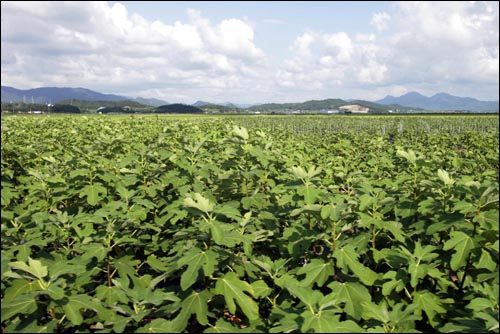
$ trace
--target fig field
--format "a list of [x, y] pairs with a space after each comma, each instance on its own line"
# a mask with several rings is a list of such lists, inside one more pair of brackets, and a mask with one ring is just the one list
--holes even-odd
[[273, 333], [452, 332], [499, 332], [499, 116], [322, 115], [174, 116], [160, 115], [1, 116], [1, 332], [63, 333], [156, 332], [182, 333], [255, 332]]

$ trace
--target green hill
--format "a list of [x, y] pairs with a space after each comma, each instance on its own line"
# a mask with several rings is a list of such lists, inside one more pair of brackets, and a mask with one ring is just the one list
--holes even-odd
[[154, 111], [155, 113], [184, 114], [200, 114], [204, 112], [204, 111], [196, 107], [188, 105], [182, 104], [172, 104], [168, 105], [165, 105], [157, 107]]
[[283, 103], [281, 104], [273, 103], [258, 105], [247, 108], [247, 110], [252, 111], [259, 111], [264, 112], [268, 111], [283, 112], [291, 112], [300, 110], [301, 111], [311, 111], [309, 112], [324, 110], [329, 110], [338, 109], [340, 106], [352, 104], [341, 99], [326, 99], [324, 100], [312, 100], [300, 103]]

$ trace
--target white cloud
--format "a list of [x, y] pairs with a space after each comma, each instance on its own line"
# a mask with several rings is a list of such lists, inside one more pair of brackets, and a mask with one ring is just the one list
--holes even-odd
[[381, 12], [383, 13], [377, 13], [372, 16], [371, 24], [379, 31], [380, 31], [384, 30], [387, 26], [387, 24], [390, 19], [391, 18], [389, 14], [385, 12]]
[[332, 97], [378, 99], [388, 94], [397, 95], [415, 90], [428, 95], [441, 91], [457, 95], [484, 98], [498, 97], [499, 55], [499, 2], [393, 2], [386, 10], [373, 13], [369, 21], [372, 31], [316, 31], [310, 28], [302, 31], [290, 42], [289, 53], [284, 59], [274, 59], [256, 44], [266, 36], [255, 36], [263, 26], [276, 28], [282, 21], [275, 19], [260, 19], [256, 30], [247, 18], [227, 17], [213, 23], [198, 10], [187, 9], [187, 21], [166, 22], [149, 20], [127, 9], [127, 3], [91, 2], [43, 2], [3, 1], [1, 5], [2, 51], [2, 84], [22, 88], [33, 88], [39, 86], [62, 86], [83, 87], [116, 94], [161, 98], [171, 102], [193, 102], [197, 99], [225, 102], [232, 99], [237, 102], [294, 101]]
[[370, 62], [367, 66], [361, 68], [358, 75], [358, 80], [362, 83], [377, 83], [383, 81], [385, 77], [385, 73], [387, 72], [387, 66], [385, 65], [374, 62]]
[[311, 55], [311, 51], [310, 48], [312, 44], [315, 40], [316, 38], [314, 34], [309, 33], [305, 33], [298, 37], [297, 37], [294, 43], [292, 50], [297, 53], [298, 57], [307, 57]]
[[327, 35], [323, 35], [323, 44], [327, 51], [329, 55], [339, 63], [347, 63], [351, 61], [351, 56], [353, 52], [353, 48], [351, 40], [348, 35], [344, 32], [340, 32], [333, 34]]
[[[136, 95], [134, 90], [140, 85], [188, 87], [218, 90], [238, 87], [247, 83], [246, 75], [254, 79], [266, 60], [266, 54], [254, 44], [254, 29], [244, 20], [229, 18], [213, 24], [196, 11], [188, 10], [189, 21], [168, 23], [148, 20], [137, 14], [128, 12], [126, 6], [120, 3], [111, 5], [106, 2], [71, 2], [67, 3], [51, 2], [2, 2], [2, 85], [10, 85], [20, 88], [32, 88], [43, 85], [89, 87], [98, 90], [120, 93], [130, 92]], [[155, 88], [150, 92], [162, 92]]]
[[498, 96], [499, 55], [498, 2], [401, 2], [392, 4], [390, 13], [384, 12], [373, 14], [371, 24], [376, 28], [373, 33], [352, 35], [346, 32], [323, 32], [309, 31], [297, 37], [293, 45], [294, 53], [280, 70], [278, 79], [284, 77], [284, 73], [293, 74], [298, 82], [296, 86], [305, 89], [310, 82], [324, 82], [325, 91], [365, 90], [365, 96], [375, 96], [381, 98], [389, 93], [404, 92], [415, 90], [425, 93], [435, 93], [441, 91], [463, 96]]

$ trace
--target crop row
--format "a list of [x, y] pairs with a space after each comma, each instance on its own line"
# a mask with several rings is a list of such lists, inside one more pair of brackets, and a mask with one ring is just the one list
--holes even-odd
[[498, 332], [498, 218], [498, 169], [499, 149], [498, 116], [472, 117], [258, 117], [254, 116], [181, 118], [148, 116], [108, 117], [2, 117], [2, 330], [6, 332], [399, 332]]

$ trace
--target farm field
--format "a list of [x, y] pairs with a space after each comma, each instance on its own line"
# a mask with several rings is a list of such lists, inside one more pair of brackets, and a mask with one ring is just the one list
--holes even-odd
[[314, 332], [499, 332], [499, 115], [463, 116], [378, 116], [366, 115], [212, 116], [129, 115], [125, 116], [42, 116], [2, 116], [1, 141], [2, 332], [74, 333], [79, 332], [299, 333]]

